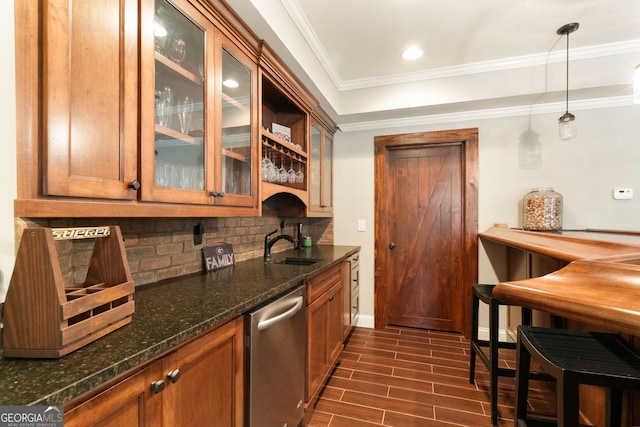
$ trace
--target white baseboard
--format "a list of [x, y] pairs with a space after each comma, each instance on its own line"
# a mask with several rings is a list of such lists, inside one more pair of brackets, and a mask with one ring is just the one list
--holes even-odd
[[[498, 337], [499, 341], [516, 342], [515, 338], [510, 331], [502, 329], [498, 331]], [[489, 328], [479, 327], [478, 332], [478, 338], [482, 340], [489, 340]]]
[[354, 326], [365, 328], [374, 328], [375, 326], [375, 321], [374, 316], [370, 315], [366, 315], [358, 314], [355, 319], [354, 324]]

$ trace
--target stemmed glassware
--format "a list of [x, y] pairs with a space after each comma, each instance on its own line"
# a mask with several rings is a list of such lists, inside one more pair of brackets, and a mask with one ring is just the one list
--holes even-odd
[[288, 173], [285, 167], [284, 160], [284, 155], [281, 155], [281, 165], [279, 171], [278, 169], [279, 177], [279, 182], [282, 183], [286, 183], [288, 179]]
[[289, 171], [288, 169], [287, 178], [289, 183], [295, 183], [296, 181], [296, 172], [293, 167], [293, 158], [291, 158], [290, 167]]
[[301, 169], [301, 166], [302, 162], [299, 162], [298, 165], [298, 170], [296, 173], [296, 180], [295, 178], [296, 183], [303, 183], [304, 181], [304, 173]]

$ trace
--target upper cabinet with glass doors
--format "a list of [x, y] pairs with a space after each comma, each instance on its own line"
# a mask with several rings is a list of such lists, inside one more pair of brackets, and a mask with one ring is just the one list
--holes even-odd
[[333, 213], [333, 143], [332, 134], [317, 122], [313, 122], [311, 128], [311, 138], [309, 184], [309, 203], [307, 212], [308, 216], [331, 216]]
[[241, 207], [257, 207], [257, 193], [255, 144], [257, 108], [253, 105], [256, 91], [256, 65], [220, 33], [209, 19], [187, 1], [173, 0], [156, 0], [149, 3], [148, 13], [153, 16], [152, 36], [142, 38], [151, 49], [143, 49], [142, 58], [141, 101], [141, 128], [142, 200]]

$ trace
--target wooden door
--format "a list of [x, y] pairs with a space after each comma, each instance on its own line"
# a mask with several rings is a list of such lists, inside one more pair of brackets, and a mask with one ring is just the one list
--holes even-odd
[[477, 207], [476, 182], [477, 130], [463, 130], [376, 137], [376, 327], [383, 327], [388, 324], [468, 333], [470, 326], [468, 315], [471, 284], [477, 280]]

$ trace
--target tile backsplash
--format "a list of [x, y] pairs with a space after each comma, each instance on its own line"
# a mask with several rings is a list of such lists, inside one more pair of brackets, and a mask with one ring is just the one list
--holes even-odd
[[[311, 236], [313, 244], [334, 244], [333, 219], [257, 217], [232, 217], [230, 218], [168, 218], [118, 219], [16, 219], [17, 243], [24, 228], [41, 226], [55, 228], [108, 225], [119, 225], [124, 239], [128, 263], [136, 286], [155, 282], [204, 270], [202, 255], [202, 247], [208, 243], [227, 242], [233, 244], [236, 262], [263, 256], [264, 235], [279, 228], [284, 219], [283, 233], [295, 236], [297, 222], [303, 223], [303, 235]], [[56, 241], [64, 280], [66, 284], [80, 283], [84, 281], [93, 245], [92, 240]], [[290, 242], [283, 240], [274, 245], [272, 252], [276, 253], [293, 247]], [[194, 244], [194, 229], [197, 225], [203, 227], [202, 244]]]

